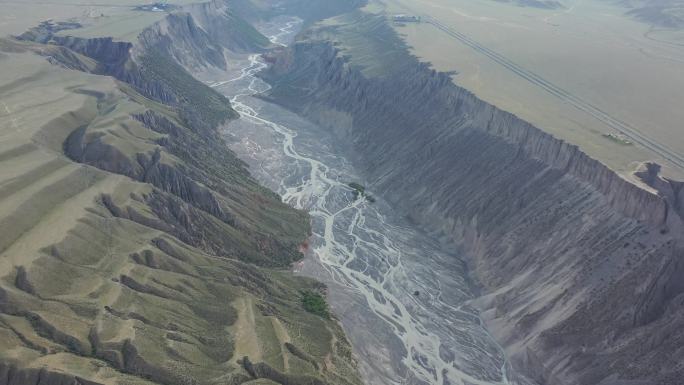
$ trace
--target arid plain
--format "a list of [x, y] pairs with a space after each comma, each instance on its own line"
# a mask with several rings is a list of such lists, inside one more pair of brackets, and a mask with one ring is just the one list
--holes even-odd
[[[683, 171], [662, 155], [635, 142], [631, 136], [622, 141], [618, 130], [587, 112], [587, 108], [601, 111], [613, 119], [629, 126], [651, 141], [675, 154], [684, 154], [684, 34], [680, 29], [662, 27], [629, 17], [627, 9], [608, 2], [579, 0], [564, 1], [561, 9], [547, 9], [486, 0], [475, 1], [455, 0], [389, 0], [384, 3], [388, 15], [401, 13], [422, 16], [421, 23], [394, 23], [395, 28], [421, 60], [430, 63], [437, 70], [454, 72], [453, 81], [500, 108], [513, 113], [558, 137], [578, 145], [589, 154], [627, 177], [644, 161], [655, 161], [662, 164], [664, 174], [681, 178]], [[583, 110], [512, 70], [510, 62], [570, 95], [583, 106]], [[503, 64], [437, 28], [431, 20], [435, 20], [486, 50], [508, 60]]]

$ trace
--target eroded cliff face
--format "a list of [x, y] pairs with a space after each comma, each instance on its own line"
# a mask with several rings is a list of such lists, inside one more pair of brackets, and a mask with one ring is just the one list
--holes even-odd
[[268, 97], [335, 131], [343, 141], [352, 141], [359, 168], [365, 170], [369, 186], [426, 227], [443, 232], [465, 249], [473, 274], [483, 286], [483, 295], [477, 302], [489, 327], [503, 345], [515, 366], [541, 384], [678, 384], [684, 374], [684, 287], [681, 283], [684, 263], [681, 183], [660, 178], [653, 166], [637, 174], [645, 182], [640, 186], [626, 180], [580, 150], [483, 101], [453, 83], [448, 75], [436, 72], [412, 58], [383, 18], [357, 13], [331, 27], [309, 29], [292, 48], [267, 57], [273, 65], [265, 77], [274, 87]]

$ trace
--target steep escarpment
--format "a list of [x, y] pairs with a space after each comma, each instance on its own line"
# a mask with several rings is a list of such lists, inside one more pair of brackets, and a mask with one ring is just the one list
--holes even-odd
[[[227, 99], [191, 76], [190, 72], [196, 65], [221, 67], [230, 55], [229, 46], [215, 41], [246, 30], [221, 30], [240, 22], [219, 1], [184, 9], [147, 28], [135, 42], [121, 42], [108, 38], [75, 38], [45, 23], [17, 39], [0, 39], [0, 87], [3, 91], [0, 154], [0, 364], [0, 384], [238, 384], [268, 381], [285, 384], [359, 384], [349, 344], [337, 322], [305, 311], [302, 302], [303, 292], [326, 290], [316, 283], [281, 270], [302, 256], [298, 248], [309, 234], [309, 216], [282, 203], [279, 196], [256, 183], [240, 160], [226, 148], [217, 130], [237, 116]], [[193, 61], [181, 59], [190, 52]]]
[[381, 17], [357, 11], [305, 32], [294, 46], [268, 58], [272, 65], [265, 77], [274, 86], [268, 97], [333, 130], [340, 138], [353, 143], [353, 149], [371, 187], [426, 227], [444, 232], [465, 249], [474, 275], [483, 287], [483, 295], [477, 302], [490, 329], [504, 347], [514, 366], [541, 384], [678, 384], [683, 374], [684, 289], [680, 277], [684, 256], [681, 209], [681, 183], [662, 179], [652, 165], [636, 175], [644, 181], [639, 187], [584, 154], [581, 149], [557, 139], [523, 121], [480, 100], [454, 84], [447, 74], [437, 73], [408, 54], [405, 46]]

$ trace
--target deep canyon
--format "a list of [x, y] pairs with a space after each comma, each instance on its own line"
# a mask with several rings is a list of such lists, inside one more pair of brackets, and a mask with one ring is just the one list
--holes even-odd
[[682, 306], [684, 298], [682, 248], [681, 183], [659, 177], [656, 164], [645, 164], [637, 174], [642, 185], [631, 183], [583, 153], [580, 148], [556, 139], [525, 122], [482, 101], [453, 83], [447, 74], [438, 73], [408, 55], [405, 47], [381, 16], [358, 12], [339, 17], [336, 23], [310, 28], [293, 46], [267, 57], [273, 64], [264, 77], [273, 87], [266, 97], [328, 129], [341, 142], [350, 143], [349, 155], [370, 188], [417, 223], [455, 242], [484, 294], [473, 302], [496, 340], [502, 344], [512, 364], [534, 381], [546, 384], [626, 384], [679, 383], [682, 373]]
[[[0, 363], [0, 384], [190, 383], [213, 384], [414, 384], [623, 385], [680, 384], [684, 374], [684, 183], [660, 177], [658, 164], [646, 163], [628, 180], [569, 144], [482, 100], [411, 55], [382, 12], [357, 0], [287, 1], [266, 9], [249, 0], [215, 0], [181, 8], [141, 31], [134, 42], [68, 36], [71, 25], [44, 23], [2, 44], [4, 54], [37, 55], [65, 73], [104, 78], [109, 83], [90, 89], [77, 77], [69, 89], [85, 99], [81, 108], [54, 119], [28, 141], [0, 154], [0, 160], [11, 160], [37, 150], [56, 158], [2, 186], [3, 195], [56, 164], [75, 168], [61, 184], [73, 189], [84, 177], [99, 188], [79, 209], [75, 227], [56, 243], [36, 246], [35, 259], [25, 261], [13, 242], [34, 233], [38, 217], [16, 215], [0, 222], [15, 238], [3, 238], [0, 251], [12, 257], [0, 291], [5, 354]], [[297, 297], [312, 290], [327, 294], [334, 318], [319, 317], [301, 310]], [[14, 92], [22, 83], [8, 82], [3, 89]]]
[[[224, 81], [208, 82], [229, 97], [242, 118], [225, 131], [232, 149], [250, 164], [256, 178], [282, 195], [285, 202], [310, 213], [313, 224], [307, 259], [295, 265], [295, 271], [321, 280], [327, 284], [334, 311], [340, 318], [359, 358], [361, 371], [368, 383], [408, 383], [413, 384], [446, 383], [496, 384], [508, 382], [508, 365], [501, 349], [483, 327], [474, 309], [466, 303], [475, 296], [462, 260], [436, 237], [422, 232], [416, 224], [407, 221], [382, 199], [360, 195], [349, 185], [360, 178], [353, 165], [344, 155], [344, 146], [339, 146], [327, 130], [258, 97], [268, 92], [270, 86], [256, 77], [267, 65], [255, 54], [244, 60], [244, 67]], [[280, 42], [292, 28], [300, 23], [290, 21], [284, 29], [265, 25], [266, 30], [275, 28], [274, 40]]]

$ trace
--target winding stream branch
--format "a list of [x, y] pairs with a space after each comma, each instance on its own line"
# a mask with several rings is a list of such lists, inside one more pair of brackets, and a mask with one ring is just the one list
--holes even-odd
[[[476, 312], [466, 304], [473, 297], [462, 261], [442, 247], [437, 240], [401, 221], [381, 199], [376, 203], [371, 203], [361, 194], [355, 194], [344, 178], [350, 175], [339, 170], [352, 164], [339, 154], [323, 153], [319, 146], [305, 146], [298, 141], [299, 129], [291, 129], [277, 121], [277, 117], [264, 116], [252, 96], [269, 91], [270, 86], [254, 75], [267, 67], [257, 54], [250, 56], [238, 75], [228, 80], [211, 83], [230, 97], [233, 108], [240, 113], [242, 120], [258, 126], [264, 126], [276, 133], [281, 152], [296, 171], [278, 181], [283, 200], [294, 207], [308, 210], [313, 220], [312, 252], [335, 282], [353, 290], [364, 297], [368, 308], [402, 344], [405, 351], [402, 362], [407, 370], [391, 383], [485, 385], [508, 384], [507, 365], [503, 351], [484, 328]], [[269, 37], [272, 43], [283, 45], [286, 37], [291, 37], [299, 21], [288, 21], [284, 26], [272, 28], [278, 32]], [[345, 329], [353, 339], [354, 330]]]

